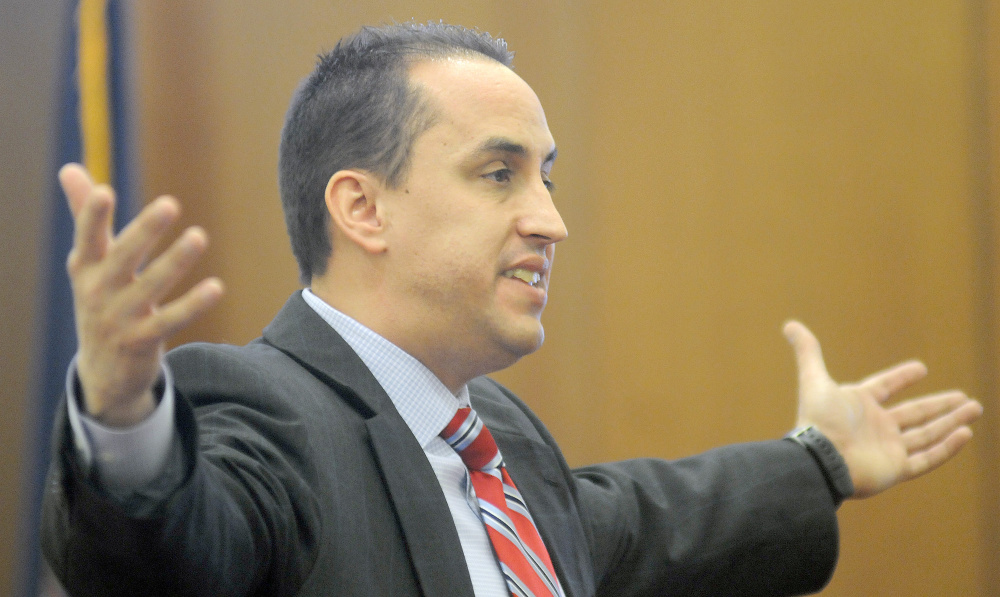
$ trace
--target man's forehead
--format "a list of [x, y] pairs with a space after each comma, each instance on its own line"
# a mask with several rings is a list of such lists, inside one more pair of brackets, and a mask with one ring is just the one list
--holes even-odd
[[531, 87], [509, 68], [491, 59], [460, 56], [423, 59], [413, 64], [409, 72], [411, 84], [430, 94], [439, 103], [453, 103], [460, 107], [474, 108], [514, 100], [541, 111], [541, 106]]
[[477, 70], [488, 71], [495, 69], [503, 69], [513, 74], [511, 69], [485, 56], [462, 54], [455, 53], [437, 56], [430, 56], [417, 58], [410, 63], [408, 70], [411, 78], [420, 80], [453, 76], [463, 81], [467, 81], [469, 72]]
[[501, 153], [524, 157], [540, 153], [545, 163], [555, 160], [555, 148], [540, 102], [531, 87], [506, 66], [489, 59], [457, 56], [423, 60], [410, 67], [411, 82], [423, 95], [429, 109], [433, 112], [432, 123], [426, 133], [442, 125], [458, 126], [469, 133], [470, 150], [476, 154]]

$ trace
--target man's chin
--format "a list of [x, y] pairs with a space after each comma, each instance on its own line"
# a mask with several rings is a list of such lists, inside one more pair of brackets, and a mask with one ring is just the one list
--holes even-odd
[[542, 346], [544, 339], [544, 330], [540, 322], [533, 318], [522, 318], [515, 320], [507, 320], [503, 326], [494, 326], [489, 335], [484, 338], [477, 348], [482, 351], [480, 364], [491, 372], [495, 372], [506, 368], [512, 365], [522, 358], [536, 351]]
[[515, 361], [536, 351], [541, 347], [544, 341], [544, 329], [540, 323], [535, 320], [533, 329], [519, 330], [519, 333], [511, 334], [507, 340], [507, 345], [510, 353], [515, 356]]

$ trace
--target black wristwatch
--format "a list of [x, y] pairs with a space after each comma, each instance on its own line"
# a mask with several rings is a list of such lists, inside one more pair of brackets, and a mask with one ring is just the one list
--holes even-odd
[[784, 437], [789, 440], [793, 441], [805, 448], [818, 464], [826, 480], [837, 507], [845, 499], [852, 496], [854, 492], [854, 487], [845, 461], [836, 448], [829, 439], [813, 426], [806, 426], [797, 428]]

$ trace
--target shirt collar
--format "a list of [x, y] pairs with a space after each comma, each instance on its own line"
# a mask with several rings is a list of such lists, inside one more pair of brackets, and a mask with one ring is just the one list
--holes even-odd
[[469, 406], [469, 394], [467, 385], [463, 385], [458, 394], [454, 394], [426, 367], [415, 358], [372, 330], [326, 303], [307, 288], [302, 291], [304, 301], [338, 333], [359, 356], [385, 391], [408, 427], [422, 446], [426, 447], [453, 418], [459, 407]]

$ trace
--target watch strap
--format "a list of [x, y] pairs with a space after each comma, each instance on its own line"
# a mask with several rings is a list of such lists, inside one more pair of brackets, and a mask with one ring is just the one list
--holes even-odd
[[812, 456], [819, 466], [826, 480], [837, 507], [845, 499], [852, 496], [854, 492], [854, 488], [847, 465], [840, 453], [830, 440], [812, 425], [797, 428], [784, 437], [789, 440], [799, 444]]

